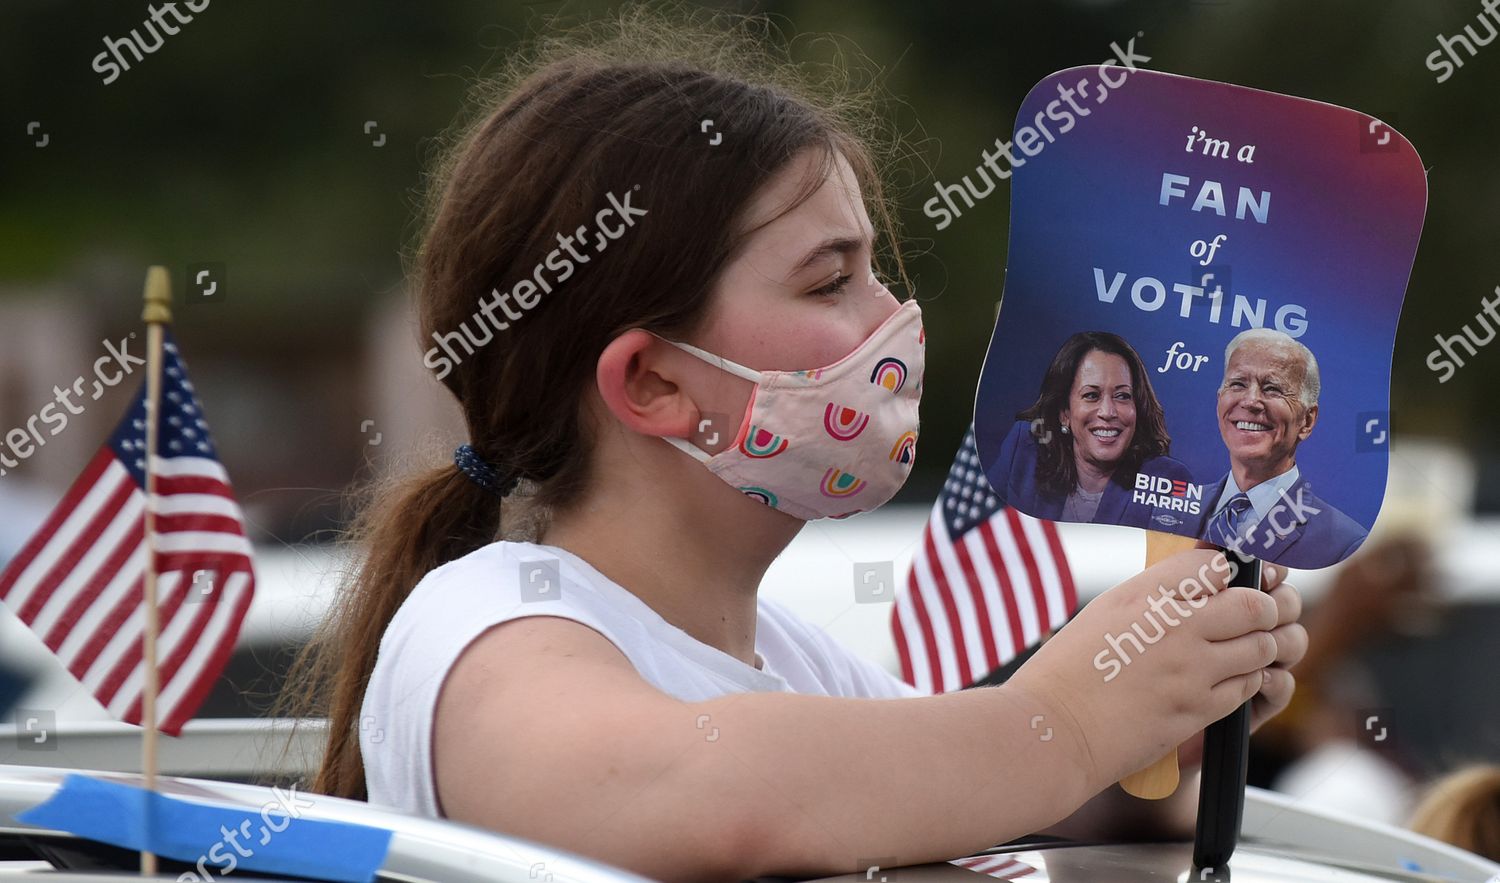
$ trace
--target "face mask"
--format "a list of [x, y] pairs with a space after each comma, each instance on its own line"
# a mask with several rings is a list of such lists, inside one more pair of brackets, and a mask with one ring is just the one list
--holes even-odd
[[914, 461], [924, 360], [925, 337], [919, 303], [909, 298], [854, 350], [830, 366], [798, 371], [756, 371], [680, 341], [667, 341], [705, 361], [757, 384], [731, 446], [713, 455], [678, 437], [661, 437], [700, 462], [727, 483], [764, 504], [800, 519], [841, 518], [882, 506], [903, 486]]

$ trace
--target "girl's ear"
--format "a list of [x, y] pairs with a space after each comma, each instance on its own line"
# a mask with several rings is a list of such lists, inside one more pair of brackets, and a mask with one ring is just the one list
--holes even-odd
[[639, 434], [687, 438], [715, 453], [733, 441], [753, 393], [754, 383], [707, 363], [650, 332], [632, 328], [616, 337], [601, 353], [596, 368], [596, 384], [604, 407], [624, 426]]
[[677, 349], [644, 329], [630, 329], [620, 334], [603, 349], [596, 366], [596, 385], [605, 408], [624, 426], [640, 434], [687, 437], [696, 404], [687, 396], [680, 382], [679, 367], [669, 354]]

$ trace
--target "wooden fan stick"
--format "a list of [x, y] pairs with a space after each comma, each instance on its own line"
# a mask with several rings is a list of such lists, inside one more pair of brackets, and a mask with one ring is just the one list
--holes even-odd
[[[1175, 792], [1180, 779], [1177, 750], [1174, 746], [1153, 764], [1122, 779], [1120, 783], [1123, 790], [1135, 797], [1154, 800], [1166, 798]], [[1192, 537], [1157, 531], [1146, 531], [1146, 568], [1150, 567], [1170, 556], [1196, 547], [1198, 541]]]

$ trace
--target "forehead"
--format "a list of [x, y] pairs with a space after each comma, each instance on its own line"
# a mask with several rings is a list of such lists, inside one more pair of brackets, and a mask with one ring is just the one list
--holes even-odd
[[1234, 351], [1226, 368], [1226, 372], [1255, 373], [1297, 376], [1301, 374], [1305, 366], [1299, 354], [1290, 347], [1257, 341], [1243, 343]]
[[[745, 245], [746, 252], [764, 257], [775, 256], [788, 266], [801, 258], [806, 251], [831, 236], [873, 239], [873, 229], [864, 205], [861, 189], [853, 168], [841, 152], [833, 151], [831, 157], [826, 157], [821, 149], [811, 148], [802, 150], [773, 175], [752, 199], [746, 209], [744, 228], [751, 230]], [[787, 210], [787, 206], [813, 187], [817, 189], [794, 208]]]
[[1076, 386], [1082, 386], [1104, 382], [1112, 382], [1118, 385], [1128, 385], [1130, 381], [1129, 365], [1125, 358], [1115, 353], [1107, 353], [1100, 350], [1091, 350], [1083, 358], [1076, 373], [1075, 382]]

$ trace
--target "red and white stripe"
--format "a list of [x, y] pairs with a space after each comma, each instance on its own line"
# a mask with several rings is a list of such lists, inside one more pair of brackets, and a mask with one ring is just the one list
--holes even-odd
[[997, 879], [1020, 880], [1038, 871], [1038, 868], [1020, 861], [1009, 855], [980, 855], [950, 861], [950, 863]]
[[939, 500], [923, 533], [923, 540], [914, 555], [906, 592], [898, 594], [892, 623], [904, 678], [928, 695], [960, 689], [980, 680], [1065, 623], [1076, 606], [1076, 591], [1055, 524], [1004, 507], [956, 539], [950, 537]]
[[[40, 530], [0, 576], [0, 600], [36, 633], [115, 718], [139, 725], [145, 673], [143, 642], [145, 625], [144, 582], [147, 559], [145, 528], [146, 495], [106, 443]], [[161, 731], [175, 736], [203, 702], [231, 653], [254, 591], [250, 544], [244, 534], [243, 517], [223, 467], [211, 457], [155, 457], [158, 631], [158, 726]], [[213, 591], [193, 586], [198, 571], [212, 571]]]

